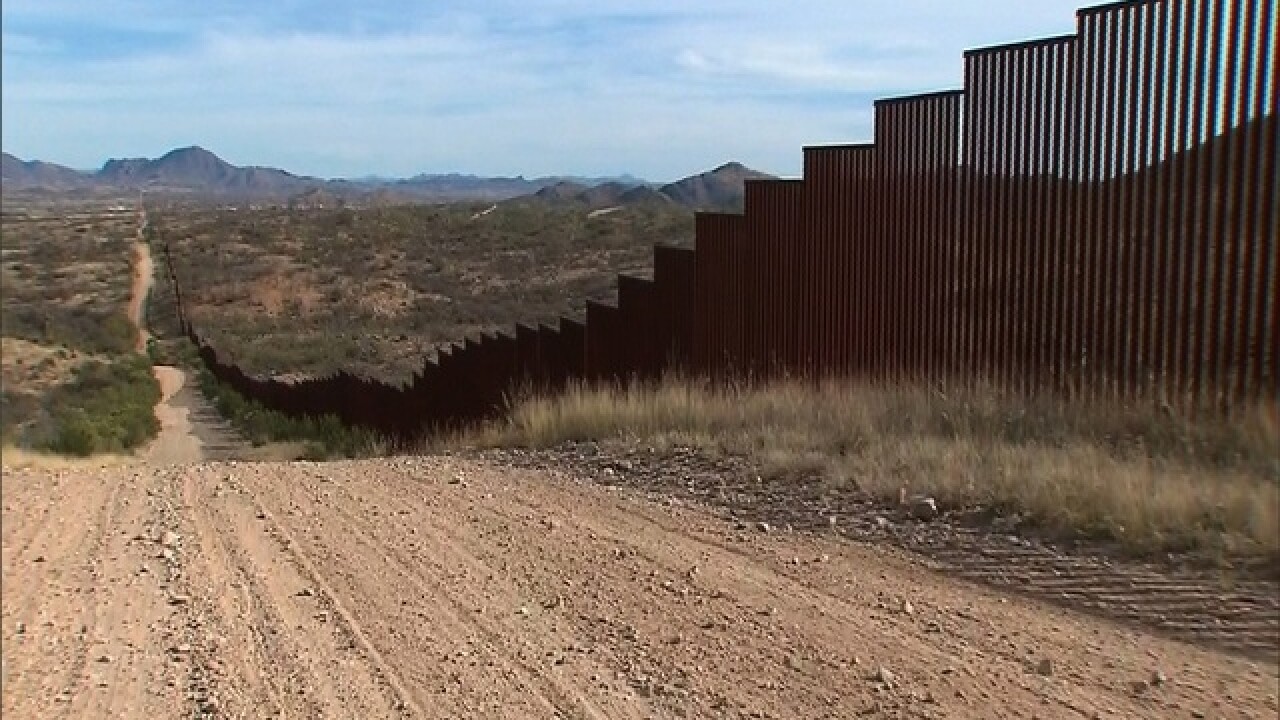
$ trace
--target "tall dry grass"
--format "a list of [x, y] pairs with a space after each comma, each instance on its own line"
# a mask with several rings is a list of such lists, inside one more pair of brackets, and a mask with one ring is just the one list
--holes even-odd
[[756, 387], [720, 387], [677, 378], [653, 387], [599, 390], [578, 385], [555, 397], [526, 395], [513, 402], [508, 419], [454, 439], [454, 443], [488, 446], [550, 447], [567, 441], [600, 440], [664, 447], [683, 446], [748, 457], [772, 478], [818, 474], [835, 483], [849, 484], [889, 503], [898, 499], [900, 490], [933, 496], [942, 509], [984, 509], [1003, 514], [1019, 513], [1025, 523], [1058, 536], [1113, 541], [1138, 554], [1186, 550], [1210, 557], [1280, 563], [1280, 431], [1273, 406], [1229, 420], [1217, 418], [1188, 419], [1150, 408], [1074, 403], [1048, 397], [1024, 397], [981, 387], [945, 392], [922, 387], [857, 384], [782, 382]]

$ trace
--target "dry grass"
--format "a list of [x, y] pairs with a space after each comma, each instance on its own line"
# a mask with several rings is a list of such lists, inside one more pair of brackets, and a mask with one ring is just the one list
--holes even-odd
[[136, 463], [136, 457], [127, 455], [111, 454], [101, 454], [90, 457], [79, 457], [58, 455], [25, 449], [6, 443], [0, 450], [0, 467], [8, 469], [27, 468], [53, 470], [79, 470], [111, 467]]
[[545, 447], [572, 440], [611, 440], [669, 447], [677, 445], [749, 457], [772, 478], [819, 475], [831, 482], [848, 484], [889, 503], [897, 500], [903, 486], [909, 493], [933, 495], [942, 509], [1019, 514], [1025, 524], [1057, 536], [1110, 541], [1139, 554], [1185, 551], [1212, 558], [1242, 558], [1274, 564], [1280, 561], [1280, 432], [1273, 407], [1233, 420], [1188, 420], [1145, 409], [1075, 405], [1045, 398], [1027, 399], [980, 388], [947, 393], [921, 388], [835, 384], [778, 383], [764, 387], [719, 389], [679, 379], [650, 389], [600, 390], [578, 387], [558, 397], [527, 397], [514, 403], [508, 420], [455, 441], [489, 446], [510, 445]]

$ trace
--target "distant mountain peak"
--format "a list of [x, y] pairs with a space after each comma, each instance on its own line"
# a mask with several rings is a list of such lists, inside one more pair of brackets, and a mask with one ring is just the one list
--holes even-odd
[[749, 179], [773, 179], [774, 176], [751, 169], [739, 162], [732, 161], [721, 165], [713, 170], [688, 177], [661, 187], [659, 191], [681, 205], [702, 210], [741, 210], [743, 203], [745, 181]]
[[617, 182], [606, 182], [593, 187], [570, 181], [555, 182], [534, 194], [538, 200], [554, 203], [570, 203], [595, 208], [652, 203], [673, 203], [697, 210], [736, 210], [742, 208], [745, 181], [749, 179], [770, 179], [774, 176], [753, 170], [734, 160], [712, 169], [657, 188], [645, 184], [633, 185]]
[[38, 160], [24, 161], [9, 153], [4, 152], [0, 170], [0, 177], [5, 185], [15, 187], [41, 187], [53, 189], [70, 189], [83, 187], [92, 183], [90, 176], [67, 167]]

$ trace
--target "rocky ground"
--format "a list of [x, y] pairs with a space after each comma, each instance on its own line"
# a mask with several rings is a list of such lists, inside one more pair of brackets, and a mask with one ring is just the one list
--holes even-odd
[[[876, 530], [849, 514], [836, 515], [836, 530], [801, 531], [801, 511], [789, 519], [718, 516], [688, 494], [634, 487], [650, 472], [633, 465], [594, 472], [542, 462], [514, 468], [511, 458], [422, 457], [315, 464], [222, 462], [50, 470], [10, 469], [3, 477], [3, 710], [5, 717], [412, 717], [1109, 718], [1276, 717], [1278, 676], [1275, 660], [1191, 643], [1003, 587], [973, 583], [880, 539], [904, 530]], [[1150, 591], [1177, 605], [1183, 591]], [[808, 512], [819, 527], [831, 515]], [[695, 495], [705, 480], [689, 478]]]
[[1062, 544], [1038, 537], [1016, 517], [992, 517], [987, 513], [939, 514], [929, 498], [913, 498], [902, 506], [887, 507], [854, 488], [813, 478], [764, 479], [750, 463], [733, 457], [712, 458], [691, 448], [666, 451], [605, 446], [586, 441], [548, 450], [492, 450], [472, 455], [515, 467], [565, 467], [600, 484], [636, 489], [659, 502], [693, 503], [735, 524], [735, 528], [768, 528], [772, 531], [821, 533], [865, 543], [889, 544], [908, 551], [938, 571], [1077, 610], [1093, 613], [1196, 643], [1212, 645], [1275, 663], [1280, 657], [1280, 582], [1258, 568], [1209, 567], [1188, 557], [1168, 556], [1158, 561], [1136, 561], [1111, 548], [1095, 544]]

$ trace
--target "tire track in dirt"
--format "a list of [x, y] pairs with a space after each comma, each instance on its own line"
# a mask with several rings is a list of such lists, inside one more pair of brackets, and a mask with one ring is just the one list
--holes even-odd
[[[324, 507], [340, 516], [341, 528], [337, 534], [349, 542], [353, 541], [381, 554], [381, 559], [401, 581], [410, 585], [425, 602], [434, 608], [431, 618], [435, 627], [442, 630], [443, 644], [464, 642], [467, 637], [478, 635], [485, 641], [480, 648], [472, 650], [477, 657], [484, 656], [501, 672], [481, 682], [502, 681], [500, 675], [507, 674], [506, 683], [515, 680], [514, 696], [502, 699], [504, 706], [526, 705], [529, 698], [534, 699], [538, 711], [587, 718], [624, 717], [615, 713], [606, 714], [588, 698], [522, 658], [529, 656], [541, 657], [544, 650], [526, 644], [513, 647], [513, 641], [522, 637], [521, 627], [513, 622], [504, 622], [494, 616], [476, 612], [474, 598], [465, 599], [449, 591], [448, 585], [439, 586], [421, 581], [422, 576], [446, 577], [452, 574], [448, 567], [455, 564], [468, 566], [472, 577], [492, 577], [491, 569], [446, 540], [448, 533], [433, 525], [426, 536], [430, 544], [419, 548], [412, 558], [395, 548], [384, 533], [392, 528], [382, 523], [362, 523], [357, 514], [343, 510], [341, 504], [325, 503], [320, 496], [312, 494], [313, 508]], [[329, 486], [341, 490], [358, 506], [363, 503], [344, 484], [334, 483]], [[449, 607], [442, 607], [435, 601], [444, 601]], [[642, 717], [629, 713], [625, 717]]]
[[[4, 553], [4, 717], [173, 718], [537, 717], [1026, 718], [1274, 717], [1280, 709], [1278, 668], [941, 574], [906, 552], [838, 537], [764, 529], [716, 517], [673, 498], [654, 499], [559, 471], [515, 470], [469, 459], [428, 457], [328, 463], [232, 463], [74, 470], [56, 485], [35, 469], [19, 484], [4, 476], [4, 519], [23, 528], [5, 539], [27, 540], [51, 499], [61, 503], [32, 546], [48, 563], [18, 562], [11, 546]], [[14, 621], [35, 611], [20, 633]], [[1160, 585], [1136, 589], [1157, 596]]]
[[[1062, 662], [1062, 674], [1073, 679], [1060, 687], [1029, 670], [1041, 654], [1070, 659], [1084, 644], [1100, 658], [1118, 657], [1118, 645], [1142, 636], [1118, 631], [1101, 639], [1080, 628], [1093, 622], [1036, 605], [1011, 619], [951, 601], [952, 588], [917, 566], [909, 572], [931, 591], [905, 619], [894, 604], [918, 592], [917, 585], [897, 586], [898, 594], [860, 590], [859, 584], [885, 584], [851, 576], [832, 578], [829, 569], [848, 562], [806, 560], [797, 566], [787, 544], [816, 542], [812, 537], [727, 533], [719, 522], [635, 501], [628, 493], [598, 501], [599, 488], [575, 485], [562, 491], [563, 479], [429, 460], [396, 459], [380, 463], [304, 466], [286, 483], [276, 476], [262, 486], [270, 501], [324, 537], [360, 538], [335, 551], [382, 564], [384, 553], [400, 559], [408, 572], [431, 578], [464, 605], [497, 604], [506, 618], [514, 605], [525, 601], [533, 611], [507, 632], [532, 634], [552, 649], [568, 644], [592, 648], [591, 661], [618, 700], [660, 715], [677, 710], [706, 715], [737, 704], [786, 717], [800, 697], [814, 697], [849, 711], [865, 693], [861, 670], [847, 654], [850, 628], [871, 626], [857, 645], [874, 659], [911, 660], [900, 672], [906, 685], [929, 688], [936, 701], [947, 686], [912, 665], [960, 667], [954, 683], [967, 685], [967, 698], [1000, 703], [1005, 716], [1045, 711], [1046, 704], [1084, 717], [1135, 701], [1126, 677], [1144, 677], [1143, 663], [1128, 659], [1110, 669], [1092, 666], [1089, 659]], [[884, 566], [878, 552], [852, 551], [845, 542], [818, 540], [833, 558], [849, 557], [857, 566]], [[1066, 628], [1027, 643], [1020, 630], [1048, 620]], [[891, 696], [878, 701], [884, 717], [897, 717], [909, 704]], [[992, 593], [960, 583], [955, 594], [994, 604]], [[1232, 674], [1187, 675], [1194, 687], [1210, 687]], [[1147, 709], [1117, 716], [1159, 717], [1163, 699], [1153, 697]], [[315, 553], [332, 563], [335, 547], [316, 542]], [[399, 587], [404, 581], [398, 574], [384, 581]], [[379, 615], [396, 609], [379, 606], [369, 611]], [[458, 466], [466, 479], [448, 479]], [[433, 540], [444, 531], [446, 550]], [[1013, 688], [1029, 701], [1007, 697]], [[687, 577], [691, 561], [702, 568]], [[734, 680], [750, 676], [755, 686]], [[486, 571], [502, 580], [486, 582]]]
[[643, 491], [656, 501], [674, 497], [746, 523], [762, 522], [817, 533], [835, 532], [853, 541], [897, 546], [919, 556], [935, 570], [998, 589], [1120, 621], [1135, 628], [1153, 629], [1172, 638], [1214, 645], [1258, 659], [1273, 659], [1280, 650], [1280, 593], [1275, 582], [1251, 580], [1228, 581], [1191, 570], [1157, 567], [1083, 551], [1068, 552], [1006, 532], [955, 525], [942, 520], [922, 524], [896, 517], [892, 511], [855, 492], [824, 484], [762, 483], [753, 467], [729, 467], [688, 454], [671, 456], [649, 455], [638, 461], [560, 451], [532, 453], [487, 453], [500, 467], [563, 467], [595, 483]]
[[1266, 583], [1242, 582], [1232, 589], [1203, 577], [1171, 576], [1131, 562], [1112, 562], [1097, 558], [1064, 555], [1018, 539], [986, 540], [964, 536], [948, 545], [927, 544], [918, 549], [937, 568], [963, 578], [1042, 599], [1069, 608], [1076, 608], [1199, 643], [1207, 643], [1259, 658], [1274, 658], [1280, 643], [1280, 599]]
[[[245, 716], [251, 708], [257, 708], [260, 713], [285, 716], [294, 697], [273, 676], [275, 661], [271, 658], [266, 635], [281, 628], [278, 619], [264, 617], [255, 598], [251, 577], [222, 534], [225, 525], [214, 514], [210, 498], [197, 497], [192, 475], [188, 472], [182, 482], [182, 504], [193, 509], [178, 520], [190, 539], [186, 549], [189, 577], [200, 576], [204, 581], [204, 588], [189, 579], [183, 586], [183, 596], [189, 598], [185, 624], [185, 645], [189, 648], [192, 676], [207, 683], [206, 692], [232, 716]], [[236, 660], [234, 678], [223, 678], [217, 671], [217, 659], [221, 653]], [[221, 593], [213, 591], [219, 587], [227, 589]]]
[[[714, 536], [692, 532], [685, 527], [643, 507], [631, 507], [621, 518], [611, 517], [608, 524], [583, 520], [598, 515], [571, 517], [566, 520], [595, 534], [610, 537], [646, 563], [664, 568], [670, 577], [684, 575], [679, 591], [724, 596], [715, 589], [727, 576], [690, 571], [701, 563], [733, 568], [735, 580], [745, 581], [745, 587], [731, 601], [760, 615], [770, 616], [775, 612], [773, 605], [783, 597], [837, 624], [856, 623], [864, 620], [862, 610], [849, 600], [791, 575], [780, 562], [780, 568], [767, 568], [760, 563], [758, 553], [754, 556]], [[1089, 717], [1089, 711], [1069, 697], [1032, 687], [1026, 687], [1047, 705], [1053, 704]], [[923, 652], [931, 662], [961, 662], [958, 653], [940, 643], [931, 643], [925, 648], [913, 648], [918, 659]], [[1025, 661], [1014, 654], [996, 649], [991, 654], [1016, 666]], [[515, 498], [516, 505], [538, 514], [549, 512], [547, 508], [523, 503]], [[884, 647], [877, 653], [883, 656], [899, 656], [904, 653], [901, 647]], [[792, 661], [793, 657], [774, 657], [779, 666]], [[756, 654], [767, 657], [770, 652], [762, 647]], [[670, 542], [671, 535], [680, 538], [680, 542]], [[514, 521], [524, 514], [507, 516]], [[772, 630], [766, 629], [762, 636], [767, 638]], [[672, 554], [678, 548], [687, 550]], [[667, 589], [669, 580], [662, 583]]]
[[[238, 602], [200, 603], [206, 622], [227, 640], [208, 650], [209, 657], [228, 653], [240, 661], [228, 672], [209, 671], [211, 682], [227, 697], [228, 705], [250, 713], [256, 708], [270, 708], [284, 717], [389, 717], [412, 709], [389, 668], [360, 650], [360, 629], [351, 623], [323, 581], [293, 549], [293, 542], [236, 480], [232, 471], [223, 479], [210, 482], [208, 469], [190, 473], [184, 488], [187, 507], [199, 508], [191, 519], [197, 541], [208, 561], [208, 584], [191, 590], [199, 597], [215, 597], [220, 584], [239, 589]], [[357, 668], [349, 662], [355, 656], [370, 666]], [[211, 484], [212, 491], [201, 494], [200, 489]]]
[[[38, 563], [6, 557], [4, 567], [5, 648], [4, 717], [57, 717], [118, 716], [117, 709], [146, 714], [169, 702], [164, 664], [151, 653], [154, 634], [163, 634], [167, 615], [155, 588], [164, 582], [162, 573], [143, 567], [150, 540], [144, 537], [151, 511], [140, 490], [151, 475], [122, 468], [81, 469], [59, 476], [57, 521], [44, 524], [33, 545], [45, 560]], [[50, 489], [54, 484], [41, 481], [41, 471], [5, 471], [5, 523], [18, 520], [19, 498], [39, 488]]]
[[84, 691], [87, 679], [84, 672], [89, 662], [89, 647], [88, 628], [97, 626], [96, 617], [98, 609], [98, 589], [103, 578], [103, 552], [108, 532], [114, 531], [113, 521], [119, 510], [122, 480], [117, 473], [107, 474], [109, 491], [86, 535], [84, 544], [76, 554], [78, 560], [84, 559], [73, 568], [73, 573], [81, 578], [78, 585], [92, 589], [82, 599], [79, 613], [79, 624], [82, 629], [77, 635], [71, 651], [70, 661], [64, 666], [68, 679], [64, 693], [72, 697], [61, 717], [83, 717], [85, 704], [92, 702]]
[[[94, 518], [100, 518], [112, 502], [107, 485], [85, 487], [83, 493], [66, 493], [67, 503], [62, 506], [63, 513], [46, 512], [46, 517], [18, 557], [6, 557], [4, 590], [5, 644], [36, 645], [35, 652], [25, 657], [29, 662], [21, 665], [6, 661], [4, 687], [39, 688], [27, 691], [26, 705], [12, 705], [6, 692], [5, 714], [35, 710], [45, 716], [65, 716], [67, 708], [53, 703], [75, 686], [78, 677], [71, 664], [81, 654], [75, 649], [83, 645], [81, 626], [84, 557], [93, 547], [100, 523], [95, 526]], [[23, 480], [10, 470], [3, 481], [6, 490]], [[17, 503], [6, 497], [6, 508]]]
[[[5, 507], [39, 507], [39, 517], [34, 521], [29, 517], [29, 513], [14, 517], [13, 521], [5, 523], [3, 527], [3, 552], [6, 564], [23, 564], [31, 561], [32, 549], [42, 537], [56, 517], [54, 510], [65, 505], [70, 484], [61, 473], [34, 473], [26, 469], [14, 469], [6, 468], [4, 472], [11, 475], [11, 481], [5, 484]], [[38, 499], [40, 495], [51, 496], [46, 499]]]
[[175, 635], [177, 628], [174, 609], [165, 602], [169, 588], [179, 577], [181, 571], [162, 562], [171, 543], [166, 536], [162, 513], [167, 473], [123, 468], [117, 471], [116, 502], [104, 534], [92, 577], [94, 601], [86, 625], [90, 630], [91, 646], [85, 656], [84, 686], [69, 703], [74, 717], [101, 715], [113, 718], [133, 714], [151, 716], [178, 702], [182, 669], [170, 662], [157, 645]]

